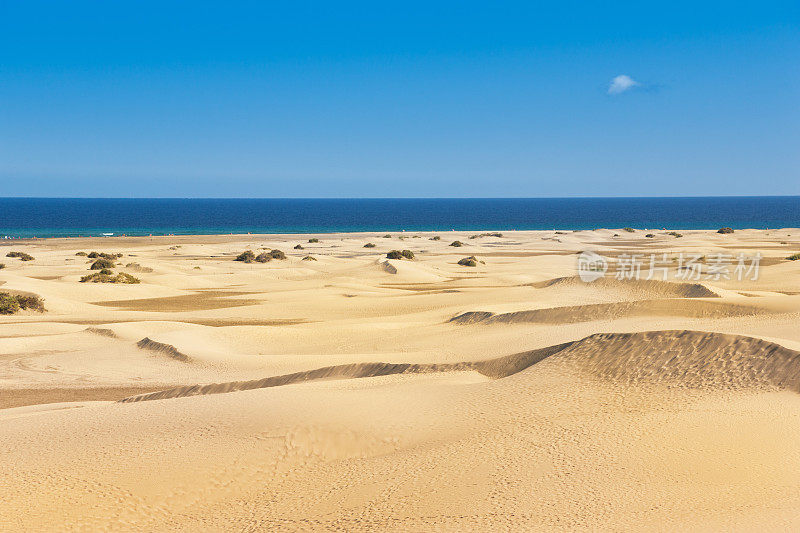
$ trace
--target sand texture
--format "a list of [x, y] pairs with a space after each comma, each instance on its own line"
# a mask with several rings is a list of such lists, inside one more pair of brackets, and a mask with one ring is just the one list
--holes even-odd
[[[197, 236], [38, 240], [1, 243], [0, 291], [41, 296], [47, 309], [0, 316], [0, 531], [773, 531], [800, 530], [800, 262], [784, 259], [800, 250], [800, 230], [683, 231], [680, 239], [658, 230], [627, 232], [619, 229], [573, 232], [529, 231], [471, 239], [472, 232], [367, 234]], [[758, 280], [715, 278], [707, 261], [696, 278], [676, 279], [680, 262], [669, 263], [668, 280], [648, 275], [649, 254], [737, 254], [763, 254]], [[586, 249], [604, 255], [615, 269], [631, 254], [646, 255], [640, 280], [603, 278], [587, 284], [577, 276], [577, 254]], [[124, 253], [115, 270], [140, 278], [139, 284], [80, 283], [91, 261], [76, 252]], [[288, 259], [246, 263], [232, 260], [244, 250], [284, 250]], [[415, 260], [386, 260], [388, 250], [413, 250]], [[3, 257], [11, 250], [29, 252], [36, 260], [23, 262]], [[470, 255], [479, 260], [474, 268], [457, 264]]]

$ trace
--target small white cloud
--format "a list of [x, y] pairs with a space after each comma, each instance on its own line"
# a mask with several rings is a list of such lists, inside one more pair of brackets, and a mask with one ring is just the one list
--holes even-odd
[[611, 82], [608, 89], [608, 94], [615, 95], [620, 94], [633, 88], [641, 84], [627, 75], [617, 75]]

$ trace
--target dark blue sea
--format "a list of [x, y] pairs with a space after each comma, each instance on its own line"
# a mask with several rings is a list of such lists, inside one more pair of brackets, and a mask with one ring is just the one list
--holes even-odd
[[605, 198], [453, 199], [74, 199], [52, 198], [0, 198], [0, 238], [12, 238], [117, 235], [210, 234], [246, 233], [314, 233], [371, 231], [480, 230], [534, 230], [611, 228], [630, 227], [656, 229], [715, 229], [726, 226], [736, 229], [800, 227], [800, 196], [787, 197]]

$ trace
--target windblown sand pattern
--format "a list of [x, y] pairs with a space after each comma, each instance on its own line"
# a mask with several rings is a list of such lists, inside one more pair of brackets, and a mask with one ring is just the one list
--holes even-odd
[[[683, 238], [602, 229], [582, 232], [503, 232], [504, 237], [468, 238], [476, 232], [314, 235], [252, 235], [15, 241], [37, 261], [8, 263], [0, 272], [3, 291], [42, 296], [47, 312], [20, 311], [0, 320], [0, 531], [653, 531], [797, 530], [800, 523], [800, 261], [785, 260], [800, 231], [681, 231]], [[612, 268], [623, 254], [728, 252], [740, 248], [765, 255], [758, 280], [679, 279], [673, 266], [668, 281], [603, 278], [588, 284], [577, 278], [577, 252], [589, 249], [610, 257]], [[122, 254], [141, 284], [123, 285], [79, 283], [89, 266], [74, 255], [89, 249]], [[246, 264], [232, 260], [244, 250], [284, 250], [286, 260]], [[389, 250], [413, 250], [416, 259], [387, 260]], [[478, 258], [475, 268], [456, 264], [465, 255]]]

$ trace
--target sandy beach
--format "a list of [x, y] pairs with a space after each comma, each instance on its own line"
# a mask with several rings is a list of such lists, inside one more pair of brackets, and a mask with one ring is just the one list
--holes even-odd
[[[470, 232], [128, 237], [8, 241], [0, 245], [0, 292], [42, 296], [46, 312], [23, 310], [0, 319], [0, 531], [195, 531], [328, 530], [361, 531], [786, 530], [800, 528], [800, 264], [785, 258], [800, 251], [800, 230], [678, 230], [680, 237], [661, 230], [600, 229], [593, 231], [503, 231], [501, 237]], [[113, 269], [141, 280], [135, 284], [80, 282], [93, 260], [77, 252], [120, 254]], [[579, 253], [593, 251], [609, 261], [605, 277], [587, 283], [578, 275]], [[287, 256], [264, 263], [233, 261], [245, 249], [257, 254], [277, 249]], [[634, 254], [641, 262], [639, 272], [617, 276]], [[682, 258], [701, 254], [697, 271], [687, 272]], [[415, 259], [386, 259], [391, 250], [412, 250]], [[730, 270], [719, 274], [718, 253], [730, 258]], [[734, 269], [742, 256], [749, 271], [739, 280]], [[663, 272], [650, 269], [652, 256], [665, 259]], [[34, 256], [29, 262], [5, 256], [13, 250]], [[457, 264], [474, 255], [475, 267]]]

